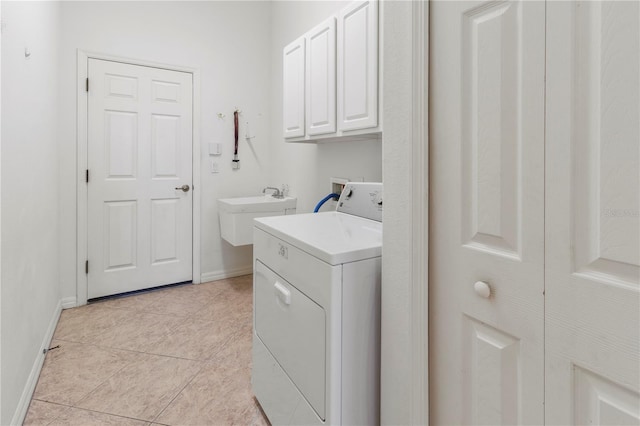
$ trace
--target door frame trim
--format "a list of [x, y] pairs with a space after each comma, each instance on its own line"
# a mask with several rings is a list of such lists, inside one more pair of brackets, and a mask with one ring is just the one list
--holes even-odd
[[430, 1], [419, 1], [412, 4], [412, 51], [413, 96], [412, 101], [412, 155], [413, 163], [411, 168], [412, 198], [414, 203], [412, 211], [412, 231], [415, 236], [412, 243], [411, 300], [411, 368], [413, 372], [411, 387], [411, 409], [410, 416], [411, 424], [422, 425], [429, 425], [429, 369], [428, 326], [429, 222], [429, 5]]
[[200, 235], [201, 223], [201, 170], [200, 157], [201, 153], [200, 132], [201, 113], [200, 108], [200, 73], [199, 69], [109, 55], [77, 49], [77, 78], [76, 167], [76, 294], [76, 306], [86, 305], [88, 298], [88, 278], [85, 272], [85, 264], [88, 254], [88, 189], [85, 183], [85, 172], [87, 168], [88, 136], [88, 97], [85, 87], [88, 76], [88, 59], [96, 59], [181, 72], [189, 73], [193, 75], [192, 120], [192, 177], [194, 184], [192, 199], [192, 283], [200, 283], [201, 276], [200, 253], [201, 239]]

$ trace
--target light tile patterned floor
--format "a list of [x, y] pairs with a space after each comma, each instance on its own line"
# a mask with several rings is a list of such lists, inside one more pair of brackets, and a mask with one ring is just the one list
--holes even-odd
[[230, 424], [269, 425], [252, 394], [250, 382], [252, 313], [252, 275], [197, 285], [187, 285], [99, 302], [63, 311], [51, 345], [61, 347], [48, 352], [24, 425], [225, 425]]

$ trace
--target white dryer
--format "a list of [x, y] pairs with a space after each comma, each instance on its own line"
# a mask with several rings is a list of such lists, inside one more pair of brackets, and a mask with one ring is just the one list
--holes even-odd
[[260, 218], [254, 221], [254, 318], [252, 386], [254, 393], [272, 424], [321, 425], [379, 424], [380, 314], [380, 281], [382, 238], [382, 183], [349, 183], [342, 192], [336, 212]]

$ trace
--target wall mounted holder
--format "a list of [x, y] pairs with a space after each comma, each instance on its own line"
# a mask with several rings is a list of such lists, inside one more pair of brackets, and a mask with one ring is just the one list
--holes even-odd
[[240, 166], [238, 155], [239, 143], [238, 145], [239, 131], [239, 115], [241, 114], [241, 110], [236, 107], [233, 114], [234, 116], [234, 154], [232, 162], [232, 170], [239, 170]]
[[249, 123], [248, 120], [245, 124], [245, 140], [248, 142], [252, 142], [250, 141], [256, 137], [254, 136], [256, 135], [252, 136], [251, 135]]

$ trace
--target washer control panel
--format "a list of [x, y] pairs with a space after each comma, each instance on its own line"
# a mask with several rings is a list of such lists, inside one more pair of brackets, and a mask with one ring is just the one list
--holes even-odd
[[372, 182], [348, 182], [345, 186], [340, 196], [336, 210], [340, 212], [366, 218], [382, 222], [383, 200], [383, 187], [382, 183]]

